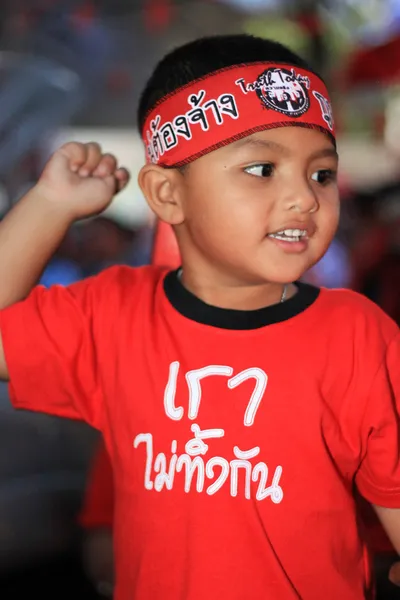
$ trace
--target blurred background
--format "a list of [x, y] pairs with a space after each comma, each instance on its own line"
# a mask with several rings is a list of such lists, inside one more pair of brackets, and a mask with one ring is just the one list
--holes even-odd
[[[248, 32], [282, 41], [304, 56], [325, 77], [331, 89], [339, 134], [341, 165], [340, 185], [343, 209], [340, 230], [325, 258], [305, 276], [310, 282], [330, 287], [351, 287], [369, 296], [400, 323], [400, 0], [0, 0], [0, 218], [34, 184], [49, 154], [65, 140], [98, 141], [132, 171], [132, 182], [102, 216], [73, 226], [44, 274], [42, 284], [68, 284], [118, 262], [135, 265], [148, 263], [152, 244], [152, 220], [136, 183], [136, 174], [145, 157], [136, 128], [136, 110], [139, 94], [155, 63], [171, 48], [203, 35]], [[17, 413], [10, 409], [6, 386], [1, 386], [0, 391], [0, 591], [2, 600], [26, 598], [28, 593], [46, 598], [96, 597], [81, 564], [81, 530], [77, 522], [92, 457], [98, 442], [97, 434], [84, 425], [28, 413]]]

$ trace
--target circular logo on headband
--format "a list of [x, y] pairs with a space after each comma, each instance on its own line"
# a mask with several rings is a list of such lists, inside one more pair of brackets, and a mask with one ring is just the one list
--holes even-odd
[[310, 85], [309, 78], [298, 74], [293, 69], [275, 68], [268, 68], [257, 78], [256, 91], [263, 104], [268, 108], [272, 109], [290, 117], [298, 117], [305, 113], [309, 108], [310, 104], [308, 89]]

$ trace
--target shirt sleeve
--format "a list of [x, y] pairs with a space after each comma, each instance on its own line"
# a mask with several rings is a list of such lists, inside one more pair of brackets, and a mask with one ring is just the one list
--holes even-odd
[[363, 421], [362, 430], [363, 445], [365, 449], [364, 455], [356, 477], [356, 483], [362, 495], [373, 504], [389, 508], [400, 508], [400, 424], [399, 420], [400, 408], [400, 334], [398, 333], [388, 346], [385, 357], [373, 380]]
[[102, 429], [103, 413], [103, 393], [97, 354], [97, 345], [103, 333], [101, 328], [100, 291], [107, 282], [108, 277], [106, 272], [96, 277], [86, 279], [68, 287], [54, 286], [49, 289], [39, 286], [23, 301], [0, 312], [0, 326], [6, 361], [10, 377], [10, 397], [14, 407], [45, 413], [67, 418], [84, 420], [97, 429]]

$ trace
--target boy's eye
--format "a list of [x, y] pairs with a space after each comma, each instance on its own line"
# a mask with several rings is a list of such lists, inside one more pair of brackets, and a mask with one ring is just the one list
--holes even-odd
[[336, 181], [336, 172], [331, 169], [321, 169], [312, 174], [311, 179], [322, 185], [328, 184], [328, 183]]
[[273, 174], [274, 166], [270, 163], [263, 163], [265, 164], [254, 165], [247, 167], [244, 169], [246, 173], [259, 177], [269, 177]]

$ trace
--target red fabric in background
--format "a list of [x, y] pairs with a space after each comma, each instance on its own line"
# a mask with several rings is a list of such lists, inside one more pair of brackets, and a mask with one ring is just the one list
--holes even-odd
[[355, 52], [350, 59], [341, 80], [347, 88], [351, 88], [359, 86], [368, 85], [375, 86], [380, 83], [393, 83], [400, 80], [400, 36], [396, 36], [384, 44], [370, 48], [362, 48]]
[[171, 226], [163, 222], [159, 221], [155, 227], [155, 233], [152, 258], [152, 264], [160, 266], [167, 266], [173, 268], [177, 268], [180, 264], [180, 258], [178, 245]]
[[169, 0], [147, 0], [145, 4], [145, 13], [144, 15], [146, 27], [152, 33], [158, 32], [163, 30], [170, 24], [172, 16], [172, 2]]

